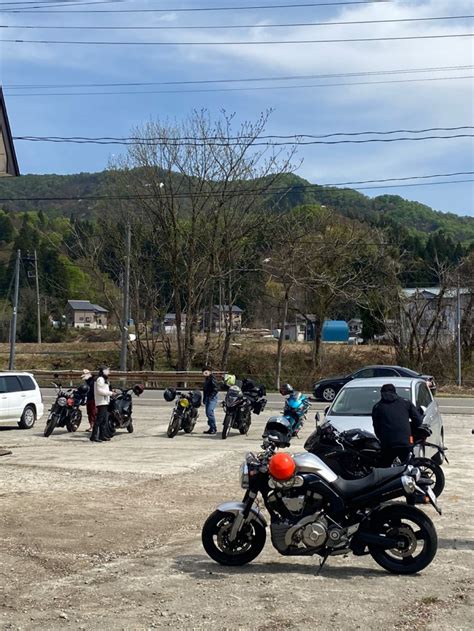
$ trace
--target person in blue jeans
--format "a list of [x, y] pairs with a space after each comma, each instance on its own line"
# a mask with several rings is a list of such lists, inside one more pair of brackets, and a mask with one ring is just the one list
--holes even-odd
[[203, 366], [202, 373], [204, 377], [203, 392], [203, 400], [209, 427], [204, 433], [212, 435], [217, 433], [215, 414], [215, 410], [218, 403], [218, 395], [220, 388], [217, 380], [212, 371], [211, 366]]

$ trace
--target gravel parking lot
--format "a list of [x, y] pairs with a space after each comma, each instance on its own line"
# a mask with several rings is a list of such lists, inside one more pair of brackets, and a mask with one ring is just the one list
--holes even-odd
[[[13, 453], [0, 459], [0, 629], [63, 629], [104, 630], [168, 628], [187, 629], [378, 629], [474, 629], [474, 620], [470, 590], [472, 586], [474, 534], [472, 502], [473, 494], [474, 416], [467, 414], [448, 414], [444, 418], [450, 464], [445, 466], [447, 484], [442, 499], [443, 517], [427, 508], [438, 529], [439, 549], [435, 562], [420, 575], [406, 578], [387, 574], [368, 557], [332, 557], [321, 574], [316, 576], [318, 558], [280, 557], [268, 541], [264, 553], [252, 564], [243, 568], [223, 568], [210, 561], [200, 545], [200, 530], [207, 515], [222, 501], [242, 498], [243, 493], [238, 484], [238, 467], [245, 451], [258, 449], [264, 418], [257, 418], [248, 437], [233, 434], [227, 441], [203, 435], [204, 423], [200, 421], [194, 434], [169, 439], [164, 435], [170, 409], [141, 405], [136, 407], [135, 434], [120, 433], [111, 443], [92, 444], [83, 430], [71, 435], [59, 429], [48, 439], [42, 438], [43, 420], [31, 431], [0, 429], [0, 445]], [[312, 423], [308, 422], [303, 436], [312, 431]], [[302, 450], [303, 440], [293, 446], [295, 451]]]

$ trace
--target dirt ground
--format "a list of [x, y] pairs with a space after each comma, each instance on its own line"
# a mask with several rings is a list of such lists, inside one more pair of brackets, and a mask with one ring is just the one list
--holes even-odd
[[[432, 565], [418, 576], [400, 577], [387, 574], [368, 557], [332, 557], [320, 575], [316, 575], [318, 558], [280, 557], [269, 542], [259, 559], [244, 568], [222, 568], [206, 557], [200, 542], [200, 530], [207, 515], [222, 501], [242, 498], [243, 493], [238, 484], [238, 467], [245, 451], [258, 449], [263, 419], [257, 419], [248, 437], [232, 435], [227, 441], [203, 435], [201, 422], [193, 435], [180, 435], [170, 441], [164, 434], [168, 413], [165, 408], [137, 407], [135, 434], [122, 434], [107, 444], [91, 444], [83, 430], [71, 436], [59, 430], [49, 439], [42, 438], [43, 419], [32, 432], [0, 429], [0, 446], [12, 450], [12, 455], [0, 458], [0, 629], [24, 629], [136, 630], [160, 628], [185, 629], [250, 629], [265, 630], [325, 628], [333, 629], [466, 630], [474, 628], [471, 594], [473, 563], [474, 527], [472, 522], [474, 418], [469, 415], [445, 415], [445, 431], [451, 464], [444, 466], [448, 484], [442, 497], [443, 517], [428, 509], [439, 535], [439, 551]], [[302, 450], [302, 440], [293, 450]], [[308, 422], [305, 434], [312, 430]]]

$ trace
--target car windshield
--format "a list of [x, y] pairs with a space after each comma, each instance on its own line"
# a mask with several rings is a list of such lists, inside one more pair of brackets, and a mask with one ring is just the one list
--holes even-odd
[[[334, 402], [330, 411], [330, 415], [347, 416], [371, 416], [373, 406], [380, 400], [380, 387], [358, 387], [356, 388], [346, 388], [341, 391]], [[396, 389], [399, 396], [407, 400], [411, 400], [411, 391], [409, 387], [397, 387]]]

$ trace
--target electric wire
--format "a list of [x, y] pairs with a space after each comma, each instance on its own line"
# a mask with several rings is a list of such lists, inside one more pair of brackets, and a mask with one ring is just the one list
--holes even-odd
[[[380, 186], [356, 186], [356, 190], [364, 190], [409, 187], [419, 185], [435, 185], [464, 183], [474, 181], [474, 178], [455, 180], [441, 180], [433, 182], [408, 183], [400, 184], [388, 184], [392, 182], [405, 182], [409, 180], [415, 180], [451, 177], [457, 177], [467, 175], [474, 175], [474, 171], [461, 171], [461, 172], [437, 174], [407, 176], [399, 178], [389, 178], [317, 184], [295, 184], [284, 186], [254, 189], [243, 189], [234, 190], [230, 189], [225, 191], [227, 195], [245, 196], [252, 195], [263, 195], [297, 193], [303, 190], [314, 189], [316, 193], [321, 189], [335, 188], [343, 186], [352, 186], [362, 184], [380, 184]], [[70, 196], [28, 197], [0, 197], [0, 202], [17, 201], [78, 201], [125, 200], [169, 198], [170, 194], [160, 191], [159, 195], [146, 193], [139, 195], [104, 195]], [[215, 196], [222, 197], [222, 191], [215, 190], [186, 193], [173, 193], [172, 198], [181, 198], [198, 197], [211, 198]]]
[[[237, 11], [256, 10], [272, 10], [309, 8], [320, 7], [332, 7], [356, 5], [381, 4], [393, 3], [393, 0], [347, 0], [349, 1], [325, 2], [308, 2], [291, 4], [287, 3], [281, 4], [208, 7], [193, 7], [177, 8], [173, 7], [154, 9], [78, 9], [69, 12], [66, 8], [61, 9], [38, 7], [21, 7], [3, 10], [13, 13], [67, 13], [71, 14], [78, 13], [178, 13], [205, 12]], [[102, 0], [98, 2], [86, 2], [76, 3], [76, 5], [109, 4], [125, 2], [127, 0]], [[72, 2], [67, 5], [73, 6]]]
[[456, 66], [441, 66], [418, 68], [392, 69], [386, 69], [371, 71], [364, 71], [344, 73], [336, 73], [266, 77], [236, 78], [212, 79], [170, 81], [105, 83], [48, 84], [3, 84], [3, 88], [8, 90], [13, 89], [46, 89], [69, 88], [118, 87], [168, 85], [172, 86], [177, 85], [192, 85], [230, 83], [247, 83], [277, 81], [285, 81], [319, 79], [359, 77], [384, 75], [403, 74], [409, 74], [431, 72], [460, 71], [473, 69], [474, 65], [458, 65]]
[[361, 25], [374, 24], [384, 24], [414, 22], [454, 20], [461, 19], [473, 19], [474, 15], [458, 15], [456, 16], [444, 16], [403, 18], [395, 19], [339, 21], [286, 23], [274, 24], [250, 24], [228, 25], [183, 25], [179, 26], [171, 25], [133, 26], [99, 26], [79, 25], [75, 26], [65, 25], [0, 25], [0, 29], [12, 29], [19, 30], [23, 29], [50, 30], [84, 30], [88, 31], [97, 30], [161, 30], [165, 31], [182, 30], [230, 30], [260, 28], [264, 29], [273, 28], [281, 28], [323, 26]]
[[451, 34], [415, 35], [405, 36], [395, 36], [368, 38], [369, 37], [350, 38], [318, 39], [286, 40], [259, 40], [251, 41], [247, 40], [225, 41], [136, 41], [108, 41], [98, 40], [94, 41], [74, 40], [61, 40], [5, 39], [0, 40], [0, 43], [27, 43], [53, 45], [76, 45], [113, 46], [227, 46], [298, 45], [320, 44], [333, 43], [366, 43], [380, 41], [434, 40], [441, 39], [469, 38], [474, 36], [474, 33], [453, 33]]
[[[182, 141], [179, 139], [170, 138], [165, 140], [144, 140], [130, 142], [128, 141], [92, 141], [56, 140], [51, 137], [17, 137], [18, 140], [34, 142], [41, 142], [81, 144], [110, 145], [134, 145], [147, 146], [164, 145], [188, 147], [237, 147], [243, 145], [248, 145], [247, 141], [222, 142], [209, 140]], [[433, 135], [417, 137], [375, 138], [355, 140], [355, 139], [336, 140], [330, 141], [326, 140], [290, 141], [259, 142], [259, 141], [252, 142], [252, 146], [274, 147], [291, 145], [300, 146], [323, 145], [358, 144], [403, 142], [433, 140], [446, 140], [466, 138], [474, 138], [474, 134], [455, 134], [450, 136]]]

